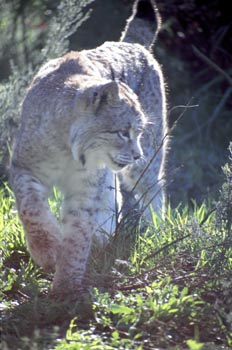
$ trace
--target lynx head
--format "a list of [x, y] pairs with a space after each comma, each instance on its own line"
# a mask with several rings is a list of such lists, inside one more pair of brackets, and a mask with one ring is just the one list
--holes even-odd
[[115, 171], [118, 171], [131, 164], [142, 156], [142, 151], [140, 143], [140, 137], [145, 126], [146, 120], [136, 95], [127, 85], [113, 81], [106, 81], [98, 81], [93, 84], [91, 79], [91, 86], [86, 87], [80, 95], [77, 104], [77, 117], [70, 131], [70, 140], [72, 152], [74, 159], [78, 160], [87, 168], [97, 168], [106, 166]]

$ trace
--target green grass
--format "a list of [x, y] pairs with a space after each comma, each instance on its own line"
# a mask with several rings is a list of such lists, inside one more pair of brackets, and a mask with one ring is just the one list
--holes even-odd
[[[87, 290], [86, 294], [75, 301], [59, 303], [50, 298], [49, 291], [52, 275], [46, 274], [33, 264], [27, 252], [22, 226], [18, 219], [12, 194], [6, 186], [0, 193], [0, 234], [1, 262], [0, 282], [1, 290], [1, 307], [2, 350], [60, 350], [145, 349], [226, 349], [232, 346], [232, 239], [228, 222], [216, 220], [217, 214], [208, 204], [204, 203], [199, 207], [193, 203], [193, 210], [190, 214], [187, 207], [180, 211], [168, 209], [165, 221], [161, 219], [153, 212], [153, 226], [147, 228], [143, 235], [138, 234], [142, 229], [125, 232], [111, 239], [105, 250], [94, 245], [89, 261], [87, 276], [85, 282]], [[58, 214], [59, 198], [55, 192], [55, 200], [50, 202], [53, 210]]]

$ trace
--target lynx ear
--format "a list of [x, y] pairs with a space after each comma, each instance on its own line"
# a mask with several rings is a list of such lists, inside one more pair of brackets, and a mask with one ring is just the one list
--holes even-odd
[[110, 105], [114, 105], [118, 103], [119, 101], [119, 87], [117, 83], [113, 81], [100, 86], [94, 91], [93, 96], [93, 104], [95, 111], [99, 110], [101, 108], [105, 105], [109, 104]]

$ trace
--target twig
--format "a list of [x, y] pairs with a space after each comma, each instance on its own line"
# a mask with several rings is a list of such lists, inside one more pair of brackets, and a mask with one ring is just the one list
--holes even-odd
[[[129, 195], [133, 195], [132, 194], [138, 185], [144, 175], [150, 166], [151, 164], [154, 160], [158, 153], [161, 149], [163, 146], [165, 141], [169, 134], [168, 132], [167, 134], [165, 134], [160, 145], [159, 146], [157, 150], [156, 150], [151, 158], [141, 173], [139, 177], [135, 183], [132, 189], [130, 190]], [[122, 207], [120, 211], [119, 212], [119, 216], [122, 212], [124, 206], [125, 207], [128, 202], [129, 198], [129, 196], [124, 203]], [[157, 180], [154, 184], [155, 186], [155, 183], [159, 182], [159, 180]], [[138, 204], [138, 200], [137, 202], [134, 207]], [[125, 220], [125, 217], [124, 218]]]
[[207, 213], [206, 214], [205, 216], [200, 223], [199, 226], [202, 227], [203, 225], [207, 220], [213, 212], [217, 210], [217, 207], [215, 207], [212, 209]]
[[[139, 177], [135, 183], [132, 189], [130, 190], [129, 195], [133, 195], [132, 194], [138, 185], [144, 175], [147, 171], [159, 152], [163, 146], [166, 140], [170, 137], [172, 132], [175, 128], [179, 121], [181, 119], [188, 108], [194, 108], [199, 106], [197, 105], [190, 105], [190, 100], [188, 105], [181, 105], [173, 107], [168, 113], [169, 115], [174, 109], [179, 108], [184, 108], [184, 109], [179, 116], [172, 126], [165, 135], [164, 135], [160, 145], [159, 146], [156, 150], [151, 158], [144, 168]], [[138, 204], [139, 204], [140, 200], [145, 197], [149, 190], [158, 183], [164, 179], [158, 179], [157, 181], [150, 186], [149, 187], [146, 191], [146, 192], [142, 194], [141, 198], [139, 198], [135, 204], [132, 209], [135, 209]], [[129, 211], [125, 217], [124, 217], [122, 221], [117, 224], [116, 235], [120, 226], [130, 214], [130, 212]], [[123, 204], [123, 205], [118, 213], [118, 218], [121, 214], [123, 209], [126, 205], [128, 203], [129, 197], [128, 197]], [[152, 198], [152, 200], [151, 200], [143, 211], [150, 205], [152, 201], [159, 193], [163, 188], [162, 186], [155, 194]]]
[[[208, 130], [213, 121], [216, 119], [226, 102], [232, 91], [232, 89], [230, 86], [226, 91], [224, 95], [222, 97], [219, 103], [216, 107], [209, 119], [208, 119], [200, 125], [199, 124], [198, 128], [193, 130], [187, 134], [181, 139], [181, 143], [184, 144], [190, 139], [198, 132], [198, 133], [203, 129], [208, 126]], [[209, 132], [206, 133], [209, 134]], [[208, 135], [207, 136], [208, 138]]]
[[168, 112], [168, 116], [170, 115], [172, 111], [178, 108], [183, 108], [183, 110], [175, 121], [172, 126], [169, 130], [169, 136], [171, 136], [171, 134], [176, 127], [180, 120], [181, 120], [187, 109], [192, 108], [199, 107], [199, 105], [190, 105], [191, 99], [190, 99], [189, 103], [186, 105], [180, 105], [172, 107]]
[[[198, 103], [197, 105], [190, 105], [186, 104], [188, 105], [181, 105], [173, 106], [168, 112], [168, 116], [170, 116], [170, 115], [173, 111], [177, 109], [182, 108], [184, 109], [182, 113], [181, 111], [181, 113], [177, 119], [174, 123], [175, 126], [177, 121], [178, 122], [181, 119], [183, 115], [186, 111], [188, 108], [192, 108], [199, 107]], [[173, 128], [172, 126], [171, 131]]]
[[181, 237], [167, 244], [162, 246], [161, 248], [152, 253], [147, 256], [146, 257], [144, 260], [145, 261], [157, 255], [162, 252], [162, 251], [179, 242], [191, 236], [191, 234], [187, 234], [187, 235]]
[[229, 76], [223, 69], [210, 59], [198, 49], [193, 45], [192, 46], [193, 50], [196, 55], [197, 56], [203, 61], [206, 63], [216, 71], [222, 75], [227, 80], [230, 85], [232, 85], [232, 77]]
[[232, 87], [229, 87], [223, 95], [220, 101], [214, 110], [212, 114], [208, 120], [207, 123], [207, 138], [209, 138], [209, 131], [212, 124], [215, 119], [217, 118], [225, 104], [227, 100], [232, 92]]

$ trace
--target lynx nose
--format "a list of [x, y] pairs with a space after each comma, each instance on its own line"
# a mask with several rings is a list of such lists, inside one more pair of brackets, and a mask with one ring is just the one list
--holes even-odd
[[140, 149], [138, 146], [135, 148], [134, 147], [132, 151], [132, 155], [134, 159], [134, 160], [138, 160], [140, 157], [141, 159], [142, 153], [141, 147]]
[[141, 156], [141, 154], [134, 155], [133, 153], [133, 156], [134, 160], [138, 160]]

